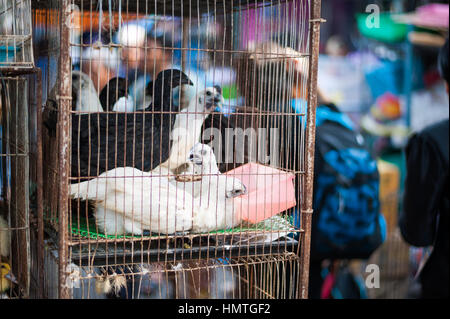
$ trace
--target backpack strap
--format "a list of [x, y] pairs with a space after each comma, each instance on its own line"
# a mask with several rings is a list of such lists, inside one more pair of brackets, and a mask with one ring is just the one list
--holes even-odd
[[347, 128], [352, 131], [354, 130], [354, 124], [347, 115], [343, 113], [338, 109], [336, 105], [332, 104], [323, 104], [319, 105], [316, 111], [316, 126], [320, 127], [324, 122], [329, 121], [337, 123]]

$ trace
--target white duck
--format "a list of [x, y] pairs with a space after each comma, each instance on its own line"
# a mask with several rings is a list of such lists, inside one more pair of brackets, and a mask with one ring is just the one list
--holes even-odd
[[223, 98], [220, 87], [217, 86], [213, 87], [209, 87], [195, 95], [190, 100], [188, 107], [182, 110], [176, 115], [174, 127], [171, 132], [171, 136], [172, 144], [170, 152], [169, 159], [160, 165], [173, 171], [181, 165], [185, 163], [191, 149], [196, 143], [200, 142], [201, 130], [203, 123], [210, 113], [217, 107], [221, 108], [223, 104]]
[[178, 189], [165, 173], [169, 173], [165, 170], [157, 168], [151, 172], [144, 172], [134, 168], [126, 167], [113, 169], [102, 174], [97, 178], [84, 182], [70, 185], [70, 193], [73, 197], [94, 201], [96, 222], [99, 229], [106, 234], [111, 235], [135, 234], [140, 236], [146, 230], [154, 233], [169, 234], [191, 230], [194, 205], [193, 196]]
[[[195, 200], [197, 208], [201, 206], [202, 210], [194, 211], [192, 232], [198, 233], [231, 228], [235, 227], [241, 223], [241, 218], [235, 214], [234, 198], [243, 195], [247, 193], [246, 187], [239, 179], [221, 174], [218, 168], [216, 159], [212, 148], [204, 144], [198, 143], [192, 149], [189, 157], [189, 161], [192, 165], [192, 171], [193, 175], [202, 175], [201, 180], [193, 182], [191, 186], [187, 184], [186, 191], [191, 193]], [[177, 188], [182, 188], [179, 184]]]
[[80, 71], [74, 70], [72, 72], [72, 110], [77, 111], [82, 113], [80, 114], [95, 112], [104, 112], [103, 107], [102, 107], [96, 90], [93, 82], [91, 78], [86, 74]]

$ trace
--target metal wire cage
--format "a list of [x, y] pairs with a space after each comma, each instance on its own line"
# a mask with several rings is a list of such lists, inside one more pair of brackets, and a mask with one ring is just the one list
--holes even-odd
[[0, 107], [1, 131], [0, 142], [1, 150], [0, 155], [1, 181], [0, 200], [0, 260], [2, 271], [0, 290], [0, 298], [14, 298], [27, 297], [29, 293], [30, 277], [30, 269], [29, 204], [30, 187], [29, 178], [29, 131], [28, 122], [29, 118], [28, 85], [26, 78], [20, 77], [0, 77]]
[[[35, 1], [33, 23], [45, 32], [35, 38], [36, 46], [47, 55], [43, 70], [43, 164], [43, 222], [46, 229], [33, 249], [45, 244], [48, 248], [41, 261], [44, 267], [40, 296], [68, 298], [132, 297], [137, 298], [195, 298], [208, 296], [214, 298], [306, 298], [309, 262], [309, 237], [311, 218], [318, 46], [320, 25], [320, 1], [226, 1], [216, 0], [188, 1]], [[292, 189], [294, 204], [274, 198], [286, 198]], [[235, 217], [251, 210], [255, 218]], [[233, 217], [231, 222], [225, 221], [229, 212]], [[214, 280], [203, 282], [205, 276]]]
[[31, 0], [0, 0], [0, 70], [4, 73], [9, 72], [26, 71], [34, 68], [34, 62], [32, 42], [31, 4]]

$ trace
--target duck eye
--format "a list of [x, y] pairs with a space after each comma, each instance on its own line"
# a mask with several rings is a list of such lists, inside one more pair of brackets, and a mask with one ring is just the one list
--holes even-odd
[[212, 92], [208, 90], [206, 93], [207, 96], [211, 96], [212, 94]]

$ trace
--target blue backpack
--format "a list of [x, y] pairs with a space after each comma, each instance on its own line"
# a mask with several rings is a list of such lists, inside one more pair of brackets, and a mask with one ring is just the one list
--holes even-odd
[[384, 242], [386, 235], [386, 223], [383, 216], [380, 212], [379, 193], [379, 175], [376, 162], [371, 155], [365, 143], [363, 136], [356, 132], [350, 119], [333, 105], [322, 105], [317, 108], [316, 153], [313, 209], [314, 207], [311, 247], [311, 258], [318, 260], [323, 259], [366, 259]]

